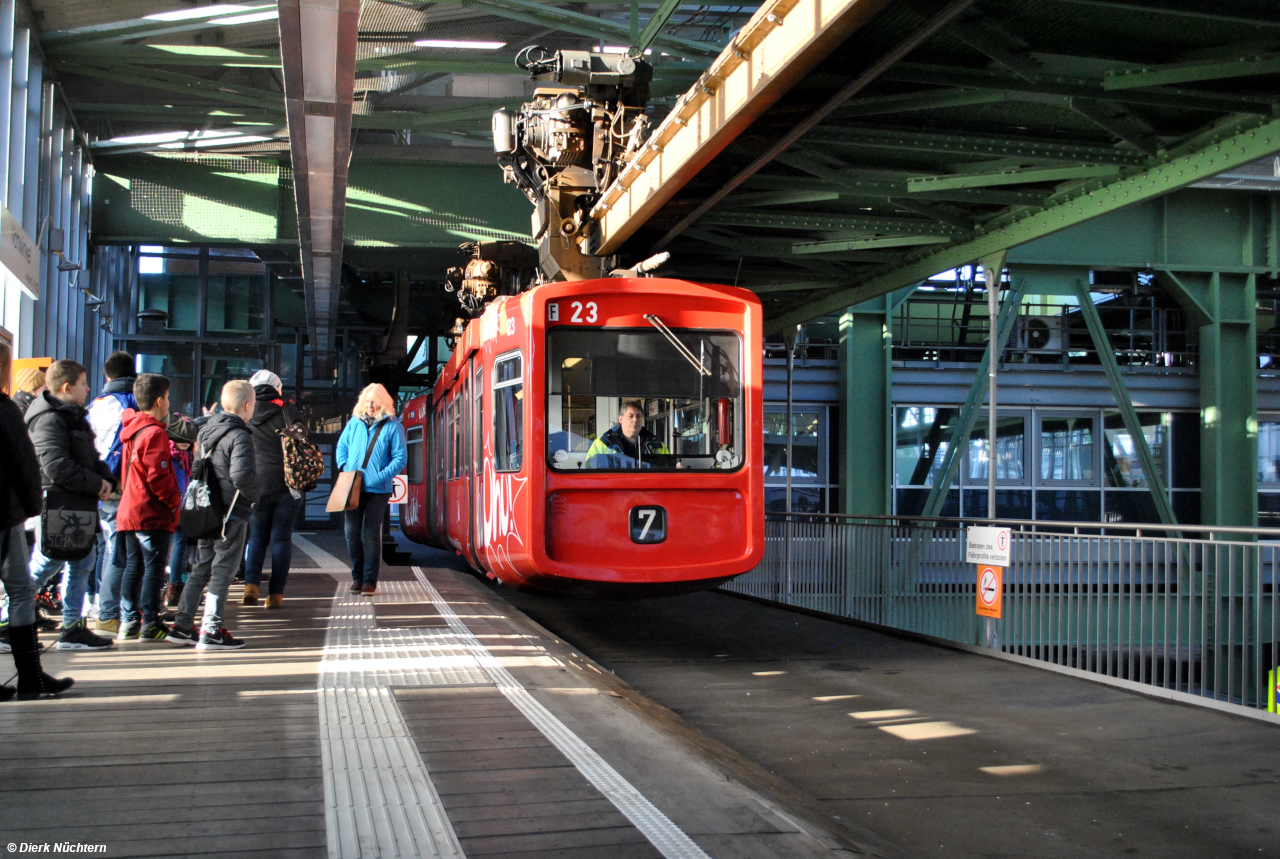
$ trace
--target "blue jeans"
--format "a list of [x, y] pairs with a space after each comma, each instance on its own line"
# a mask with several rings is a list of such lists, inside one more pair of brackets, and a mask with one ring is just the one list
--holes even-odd
[[[28, 567], [29, 553], [25, 530], [23, 524], [19, 523], [8, 530], [7, 536], [9, 544], [8, 550], [0, 567], [0, 580], [3, 584], [8, 602], [8, 622], [13, 626], [27, 626], [35, 623], [36, 617], [34, 603], [35, 592]], [[0, 533], [0, 542], [6, 535]]]
[[163, 530], [146, 531], [119, 531], [119, 536], [126, 547], [127, 559], [121, 587], [121, 605], [122, 619], [129, 622], [141, 620], [145, 623], [152, 623], [158, 618], [161, 590], [165, 577], [165, 566], [172, 534]]
[[116, 521], [119, 505], [118, 501], [100, 501], [100, 515], [105, 542], [101, 550], [101, 568], [99, 586], [99, 620], [114, 620], [119, 618], [120, 612], [119, 599], [126, 558], [116, 556], [115, 548], [116, 538]]
[[172, 534], [171, 551], [169, 561], [169, 582], [173, 585], [182, 585], [186, 578], [189, 543], [187, 536], [180, 526]]
[[63, 627], [70, 627], [80, 623], [84, 600], [97, 560], [98, 551], [90, 551], [86, 557], [75, 561], [65, 561], [46, 558], [41, 551], [41, 529], [38, 525], [36, 533], [36, 542], [31, 554], [28, 572], [36, 594], [65, 566], [67, 570], [63, 585]]
[[283, 596], [291, 563], [293, 527], [299, 503], [289, 490], [261, 496], [251, 520], [246, 553], [245, 580], [247, 585], [259, 586], [268, 543], [271, 547], [272, 560], [268, 594]]
[[390, 493], [371, 493], [362, 491], [357, 508], [344, 512], [344, 529], [348, 552], [352, 567], [352, 581], [368, 586], [376, 586], [380, 567], [381, 551], [382, 524], [389, 504]]

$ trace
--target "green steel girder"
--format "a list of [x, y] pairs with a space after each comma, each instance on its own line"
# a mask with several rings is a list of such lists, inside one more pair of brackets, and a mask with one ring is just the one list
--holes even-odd
[[[652, 45], [654, 41], [661, 33], [662, 29], [681, 5], [681, 0], [661, 0], [657, 9], [644, 28], [631, 42], [630, 53], [634, 56], [639, 56]], [[638, 11], [638, 2], [635, 7]]]
[[163, 120], [177, 119], [201, 121], [206, 120], [223, 121], [234, 124], [239, 121], [279, 122], [282, 111], [262, 108], [240, 107], [212, 107], [159, 104], [136, 104], [76, 101], [69, 104], [75, 115], [108, 114], [114, 119]]
[[[561, 30], [593, 38], [607, 39], [619, 44], [630, 44], [630, 29], [628, 25], [530, 0], [427, 0], [432, 5], [454, 4], [479, 9], [497, 16]], [[697, 42], [659, 33], [653, 40], [653, 44], [673, 53], [695, 56], [713, 57], [719, 55], [722, 45]]]
[[1042, 161], [1129, 166], [1139, 166], [1146, 163], [1148, 157], [1139, 152], [1130, 152], [1103, 145], [1096, 146], [1064, 143], [1054, 140], [1035, 140], [1024, 138], [988, 136], [959, 133], [934, 133], [849, 126], [824, 125], [805, 136], [806, 142], [845, 147], [872, 148], [935, 153], [992, 159], [1011, 158]]
[[1152, 454], [1116, 359], [1114, 351], [1097, 310], [1085, 285], [1077, 278], [1073, 286], [1094, 347], [1109, 383], [1120, 415], [1136, 451], [1152, 498], [1162, 523], [1168, 525], [1177, 524], [1177, 519], [1166, 491], [1163, 478]]
[[872, 270], [859, 280], [790, 308], [767, 322], [769, 330], [779, 330], [893, 290], [998, 251], [1014, 247], [1133, 204], [1162, 195], [1280, 150], [1280, 120], [1271, 120], [1225, 133], [1220, 140], [1184, 154], [1173, 156], [1148, 169], [1111, 181], [1088, 185], [1060, 195], [1047, 207], [1010, 217], [1006, 222], [981, 227], [972, 239], [936, 251], [910, 254], [894, 266]]
[[831, 215], [823, 213], [768, 214], [745, 212], [725, 212], [713, 211], [701, 219], [700, 223], [708, 225], [825, 232], [840, 231], [960, 237], [965, 235], [965, 231], [949, 225], [915, 219], [848, 215]]
[[284, 93], [273, 93], [248, 87], [226, 84], [200, 77], [131, 66], [121, 66], [108, 68], [96, 67], [67, 62], [58, 62], [53, 65], [58, 71], [105, 79], [241, 105], [284, 113]]
[[907, 180], [907, 190], [912, 194], [930, 191], [979, 188], [1045, 182], [1057, 182], [1080, 179], [1117, 176], [1121, 169], [1115, 165], [1080, 165], [1082, 166], [1034, 168], [983, 173], [965, 173], [953, 175], [916, 177]]
[[518, 107], [523, 99], [487, 100], [483, 103], [454, 108], [443, 108], [426, 111], [383, 111], [353, 115], [352, 120], [353, 128], [388, 129], [422, 129], [474, 120], [482, 120], [487, 124], [495, 110], [502, 107]]
[[1256, 275], [1215, 272], [1181, 273], [1163, 272], [1160, 278], [1199, 325], [1199, 363], [1201, 430], [1201, 518], [1204, 525], [1255, 527], [1257, 516], [1257, 402]]
[[[1012, 205], [1026, 206], [1043, 205], [1046, 194], [1036, 192], [1003, 190], [951, 190], [926, 192], [916, 195], [923, 198], [959, 202], [1007, 206]], [[888, 199], [906, 194], [906, 180], [915, 174], [902, 173], [899, 181], [892, 182], [857, 179], [865, 171], [840, 171], [842, 184], [855, 196]], [[784, 191], [789, 190], [820, 190], [831, 186], [826, 180], [768, 174], [756, 174], [744, 184], [747, 188]]]
[[1106, 9], [1124, 10], [1191, 19], [1195, 21], [1206, 21], [1248, 25], [1262, 27], [1280, 27], [1280, 16], [1274, 13], [1269, 17], [1259, 9], [1244, 11], [1226, 4], [1206, 4], [1198, 0], [1058, 0], [1060, 2]]
[[832, 113], [833, 119], [958, 107], [967, 107], [1006, 101], [1009, 96], [1005, 91], [994, 89], [961, 88], [957, 89], [939, 89], [903, 94], [869, 97], [848, 102]]
[[50, 51], [51, 58], [101, 66], [126, 65], [160, 65], [271, 68], [281, 68], [280, 53], [276, 50], [235, 49], [216, 46], [188, 45], [128, 45], [106, 44], [78, 47], [68, 50]]
[[[72, 48], [98, 43], [111, 43], [232, 26], [244, 26], [216, 23], [217, 17], [207, 19], [182, 21], [149, 21], [145, 19], [133, 19], [64, 31], [54, 31], [40, 34], [39, 39], [42, 47], [50, 51], [68, 51]], [[242, 15], [273, 10], [276, 3], [265, 5], [255, 5], [233, 14]]]
[[812, 190], [799, 190], [797, 191], [786, 191], [751, 193], [733, 195], [720, 206], [721, 210], [787, 205], [838, 200], [841, 195], [834, 191]]
[[1110, 100], [1118, 102], [1156, 107], [1196, 109], [1219, 113], [1230, 112], [1271, 116], [1276, 99], [1230, 95], [1193, 90], [1171, 88], [1122, 90], [1106, 90], [1099, 80], [1053, 75], [1041, 75], [1034, 83], [1005, 72], [914, 63], [899, 63], [885, 73], [881, 80], [929, 85], [1003, 90], [1062, 96]]
[[839, 478], [842, 513], [858, 515], [889, 515], [892, 511], [892, 467], [891, 436], [892, 395], [891, 326], [894, 295], [883, 297], [846, 310], [839, 322], [840, 391], [842, 467]]
[[[963, 457], [963, 451], [967, 446], [987, 393], [989, 383], [988, 370], [990, 366], [991, 350], [987, 348], [979, 362], [974, 380], [964, 403], [947, 439], [947, 450], [940, 469], [928, 496], [921, 515], [925, 517], [935, 517], [939, 515]], [[1006, 343], [1011, 335], [1018, 313], [1024, 286], [1023, 282], [1018, 282], [1006, 295], [997, 320], [997, 343]]]
[[898, 236], [881, 238], [810, 242], [798, 242], [791, 245], [792, 254], [808, 254], [833, 253], [857, 250], [863, 250], [943, 244], [950, 240], [944, 237], [932, 236]]
[[1071, 108], [1100, 127], [1110, 132], [1126, 143], [1151, 156], [1156, 156], [1163, 147], [1161, 142], [1153, 130], [1149, 125], [1122, 106], [1110, 101], [1078, 98], [1070, 98]]
[[1228, 58], [1113, 70], [1104, 74], [1103, 87], [1108, 90], [1120, 90], [1138, 87], [1147, 87], [1280, 73], [1280, 52], [1249, 52]]

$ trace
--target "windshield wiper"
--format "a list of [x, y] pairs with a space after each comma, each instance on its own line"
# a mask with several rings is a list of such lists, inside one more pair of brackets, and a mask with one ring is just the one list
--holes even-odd
[[646, 313], [643, 317], [653, 325], [702, 376], [710, 376], [711, 372], [674, 334], [656, 315]]

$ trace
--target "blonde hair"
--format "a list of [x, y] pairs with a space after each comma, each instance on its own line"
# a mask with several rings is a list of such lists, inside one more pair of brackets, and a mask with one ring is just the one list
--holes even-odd
[[397, 412], [395, 402], [382, 384], [374, 383], [367, 386], [361, 391], [354, 409], [354, 415], [358, 418], [388, 416], [395, 416]]
[[230, 413], [237, 414], [244, 410], [245, 406], [255, 399], [255, 393], [252, 386], [245, 380], [234, 380], [226, 383], [222, 388], [220, 400], [223, 410]]

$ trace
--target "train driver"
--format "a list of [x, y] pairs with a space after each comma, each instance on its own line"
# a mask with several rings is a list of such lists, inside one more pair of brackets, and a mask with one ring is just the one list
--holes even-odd
[[587, 455], [586, 469], [607, 468], [641, 468], [648, 455], [666, 455], [670, 452], [665, 444], [644, 427], [644, 412], [640, 402], [632, 400], [623, 400], [620, 405], [617, 424], [604, 433], [592, 443]]

